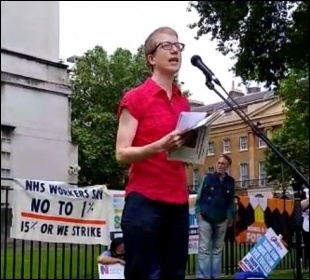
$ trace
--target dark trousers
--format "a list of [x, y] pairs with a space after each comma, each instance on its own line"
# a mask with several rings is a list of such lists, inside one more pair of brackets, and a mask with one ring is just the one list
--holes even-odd
[[[130, 193], [126, 199], [122, 217], [121, 225], [123, 233], [125, 252], [125, 279], [131, 279], [135, 280], [142, 279], [185, 279], [188, 254], [189, 216], [189, 210], [188, 203], [181, 205], [169, 204], [161, 202], [153, 201], [137, 193]], [[159, 272], [160, 276], [153, 277]]]

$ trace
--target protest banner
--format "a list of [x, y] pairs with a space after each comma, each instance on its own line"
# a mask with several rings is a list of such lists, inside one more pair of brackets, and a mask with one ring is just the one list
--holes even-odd
[[[121, 223], [121, 219], [124, 206], [125, 191], [110, 190], [110, 192], [112, 199], [113, 210], [110, 214], [110, 227], [109, 227], [111, 239], [117, 237], [122, 236]], [[189, 254], [197, 254], [198, 250], [198, 228], [196, 216], [194, 206], [195, 206], [196, 196], [195, 194], [189, 196], [189, 225], [190, 223], [189, 230]]]
[[235, 239], [238, 244], [242, 243], [255, 244], [266, 232], [268, 228], [272, 228], [277, 234], [281, 234], [283, 237], [283, 241], [290, 245], [292, 238], [292, 226], [293, 220], [292, 215], [294, 207], [294, 200], [273, 198], [269, 198], [245, 196], [238, 196], [236, 229], [236, 237]]
[[109, 213], [111, 210], [111, 197], [105, 185], [78, 188], [61, 182], [30, 180], [17, 179], [14, 182], [14, 195], [12, 208], [13, 216], [11, 230], [11, 237], [18, 239], [48, 242], [63, 243], [92, 244], [96, 244], [109, 245], [109, 230], [108, 225]]
[[195, 212], [196, 194], [191, 194], [189, 197], [189, 239], [188, 254], [197, 254], [198, 252], [198, 229], [197, 216]]
[[98, 268], [99, 279], [125, 279], [124, 276], [124, 267], [122, 264], [118, 264], [104, 265], [100, 264], [99, 263]]
[[113, 209], [110, 213], [110, 227], [109, 225], [110, 235], [111, 239], [122, 236], [121, 223], [122, 212], [123, 212], [125, 200], [125, 191], [111, 190], [110, 191], [112, 202], [112, 207]]
[[285, 256], [289, 252], [284, 245], [281, 240], [282, 236], [277, 236], [273, 229], [269, 228], [266, 233], [262, 236], [254, 246], [245, 256], [238, 264], [240, 268], [244, 271], [257, 272], [261, 273], [267, 276], [271, 273]]
[[[273, 228], [277, 234], [281, 234], [284, 240], [288, 245], [291, 238], [291, 230], [292, 214], [295, 201], [289, 200], [244, 196], [237, 196], [237, 207], [236, 234], [235, 239], [237, 243], [242, 243], [255, 244], [266, 232], [269, 227]], [[113, 209], [110, 215], [110, 229], [111, 237], [113, 238], [122, 235], [120, 226], [122, 213], [124, 206], [124, 198], [125, 192], [113, 190], [110, 191], [113, 203]], [[189, 254], [198, 254], [198, 228], [197, 219], [194, 208], [196, 200], [196, 194], [190, 194], [189, 199]]]

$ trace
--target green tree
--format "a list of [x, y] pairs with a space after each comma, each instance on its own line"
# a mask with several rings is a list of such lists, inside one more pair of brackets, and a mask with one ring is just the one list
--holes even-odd
[[[278, 92], [279, 97], [285, 102], [285, 119], [283, 125], [273, 136], [272, 140], [275, 145], [280, 148], [280, 149], [286, 157], [293, 161], [299, 161], [307, 170], [309, 167], [309, 72], [304, 70], [305, 71], [292, 71], [289, 77], [284, 80], [280, 85]], [[281, 164], [279, 159], [271, 150], [267, 149], [266, 152], [266, 163], [267, 173], [273, 180], [280, 179], [279, 175], [281, 175]], [[292, 170], [284, 164], [284, 176], [286, 180], [292, 175]]]
[[136, 54], [132, 54], [129, 50], [118, 48], [110, 57], [101, 46], [97, 46], [93, 49], [88, 51], [81, 57], [77, 61], [72, 74], [72, 133], [73, 141], [79, 145], [79, 162], [81, 169], [79, 176], [79, 184], [102, 184], [104, 183], [113, 188], [119, 188], [124, 180], [127, 168], [126, 166], [120, 166], [115, 159], [115, 141], [117, 129], [117, 109], [121, 98], [125, 90], [133, 87], [144, 80], [149, 75], [149, 71], [144, 61], [143, 54], [143, 50], [140, 46]]
[[[117, 111], [120, 99], [125, 91], [136, 86], [145, 80], [151, 73], [144, 60], [143, 46], [139, 47], [135, 55], [126, 49], [118, 48], [110, 57], [101, 46], [97, 46], [93, 49], [88, 51], [81, 57], [77, 61], [72, 73], [72, 135], [73, 141], [79, 146], [79, 164], [81, 168], [79, 175], [79, 183], [84, 185], [105, 184], [112, 188], [121, 188], [127, 172], [128, 167], [119, 165], [115, 158], [115, 142], [117, 130]], [[176, 81], [181, 84], [176, 76]]]
[[308, 69], [309, 65], [309, 1], [194, 1], [190, 1], [188, 11], [195, 10], [198, 14], [199, 20], [189, 25], [192, 29], [197, 28], [197, 39], [206, 34], [210, 35], [212, 40], [216, 39], [217, 43], [217, 50], [224, 55], [231, 53], [236, 62], [233, 68], [236, 75], [241, 77], [244, 82], [252, 81], [265, 82], [267, 87], [273, 85], [278, 86], [279, 81], [286, 76], [288, 69]]

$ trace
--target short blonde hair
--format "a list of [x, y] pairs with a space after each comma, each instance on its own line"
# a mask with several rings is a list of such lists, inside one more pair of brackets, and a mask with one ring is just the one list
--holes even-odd
[[152, 68], [148, 61], [148, 55], [152, 54], [152, 53], [155, 49], [158, 43], [156, 39], [158, 34], [167, 34], [175, 36], [178, 38], [178, 35], [176, 31], [170, 27], [164, 26], [165, 27], [160, 27], [155, 30], [149, 35], [145, 41], [144, 48], [144, 52], [146, 63]]

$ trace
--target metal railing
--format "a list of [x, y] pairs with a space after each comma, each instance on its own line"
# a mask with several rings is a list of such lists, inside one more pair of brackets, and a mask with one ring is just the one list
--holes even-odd
[[256, 188], [267, 187], [267, 180], [265, 179], [249, 179], [251, 180], [246, 180], [240, 181], [242, 180], [236, 181], [236, 188]]
[[[1, 279], [98, 279], [97, 257], [107, 248], [99, 245], [51, 243], [12, 239], [10, 236], [10, 229], [12, 221], [12, 209], [8, 203], [9, 199], [9, 195], [12, 195], [12, 189], [1, 186], [1, 196], [6, 202], [2, 204], [1, 211]], [[233, 232], [228, 231], [226, 236], [223, 254], [222, 271], [227, 275], [233, 275], [238, 269], [238, 261], [250, 250], [251, 246], [243, 244], [238, 244], [234, 242], [234, 236]], [[289, 253], [277, 268], [279, 269], [289, 269], [294, 267], [294, 258], [295, 250], [291, 249]], [[197, 257], [196, 255], [189, 255], [187, 272], [189, 276], [195, 274]], [[175, 249], [177, 254], [177, 247]]]

